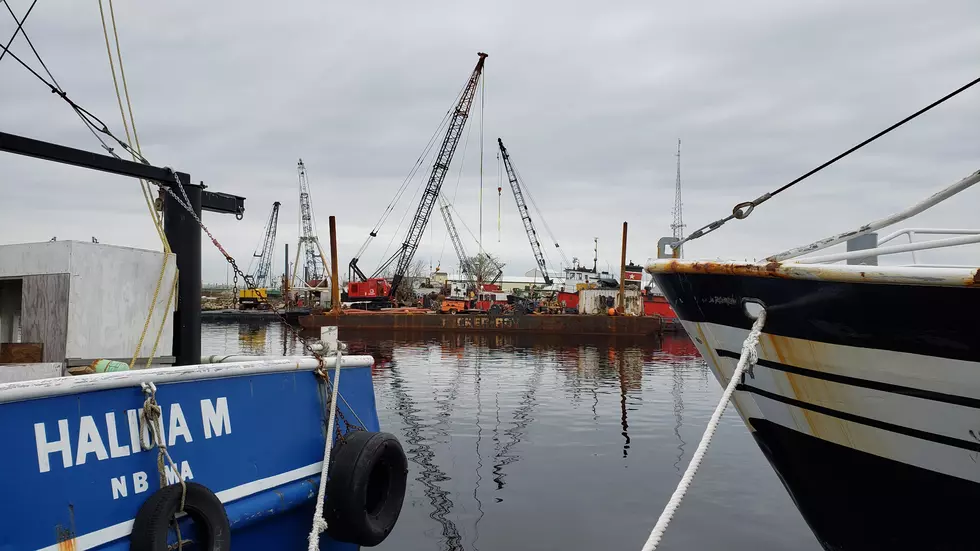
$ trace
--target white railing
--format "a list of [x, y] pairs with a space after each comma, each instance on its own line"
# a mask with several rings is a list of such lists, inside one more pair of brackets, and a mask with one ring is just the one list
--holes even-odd
[[[879, 241], [877, 247], [819, 256], [798, 258], [793, 262], [801, 264], [816, 264], [867, 258], [908, 252], [912, 254], [913, 265], [917, 265], [914, 251], [931, 250], [948, 247], [980, 243], [980, 230], [969, 229], [909, 228], [892, 233]], [[950, 235], [959, 235], [959, 237], [954, 237], [917, 242], [912, 241], [915, 234]], [[904, 235], [908, 235], [910, 243], [885, 247], [880, 245]], [[930, 265], [934, 267], [954, 267], [951, 265]]]
[[[791, 249], [765, 258], [770, 262], [781, 262], [793, 259], [794, 263], [807, 264], [824, 263], [860, 259], [907, 252], [911, 252], [915, 263], [915, 251], [926, 250], [980, 243], [980, 230], [965, 229], [914, 228], [900, 230], [881, 239], [876, 247], [839, 253], [799, 258], [812, 253], [870, 234], [903, 221], [934, 206], [980, 182], [980, 171], [977, 171], [904, 210], [882, 219], [874, 221], [847, 232], [840, 233], [804, 246]], [[915, 234], [946, 235], [954, 235], [958, 236], [930, 240], [923, 242], [914, 242]], [[904, 235], [909, 235], [909, 243], [884, 247], [881, 245]]]

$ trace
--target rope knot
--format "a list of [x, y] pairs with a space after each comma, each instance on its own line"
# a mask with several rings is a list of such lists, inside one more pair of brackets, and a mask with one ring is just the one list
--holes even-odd
[[[181, 486], [181, 499], [178, 513], [184, 513], [187, 489], [186, 484], [176, 464], [170, 455], [165, 441], [160, 431], [162, 420], [162, 408], [156, 400], [156, 394], [157, 388], [152, 381], [141, 383], [141, 387], [144, 394], [146, 396], [141, 414], [142, 423], [140, 423], [140, 442], [142, 450], [151, 450], [154, 446], [158, 448], [157, 464], [161, 489], [167, 485], [166, 468], [165, 459], [170, 466]], [[182, 549], [183, 542], [179, 527], [175, 520], [178, 544], [178, 550]]]

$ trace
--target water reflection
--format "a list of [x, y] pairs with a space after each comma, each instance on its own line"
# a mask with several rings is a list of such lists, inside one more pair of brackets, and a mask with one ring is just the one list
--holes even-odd
[[[651, 512], [668, 497], [688, 459], [688, 442], [696, 442], [721, 392], [690, 339], [669, 334], [661, 340], [638, 338], [569, 337], [520, 334], [453, 334], [341, 330], [340, 336], [352, 353], [373, 355], [375, 391], [382, 427], [399, 437], [410, 460], [410, 488], [395, 533], [377, 549], [428, 549], [461, 550], [633, 548], [647, 536]], [[756, 545], [792, 527], [793, 542], [810, 535], [796, 514], [776, 478], [736, 416], [727, 429], [720, 431], [711, 452], [730, 455], [739, 461], [726, 462], [726, 485], [707, 502], [692, 499], [685, 508], [689, 520], [710, 517], [712, 523], [731, 526], [737, 516], [764, 510], [773, 520], [753, 518], [753, 530], [722, 530], [724, 541], [698, 528], [700, 520], [676, 523], [675, 533], [705, 544], [677, 548], [780, 549], [796, 545]], [[205, 326], [204, 353], [297, 354], [304, 350], [296, 338], [276, 324]], [[774, 507], [744, 507], [745, 493], [757, 497], [761, 491], [784, 498]]]
[[[497, 490], [502, 490], [505, 485], [505, 478], [504, 467], [519, 460], [519, 455], [512, 450], [524, 438], [529, 424], [534, 421], [533, 412], [535, 404], [535, 395], [540, 385], [543, 368], [543, 362], [535, 361], [533, 372], [520, 396], [519, 405], [513, 412], [511, 427], [503, 431], [503, 437], [499, 436], [499, 400], [498, 404], [498, 422], [494, 432], [493, 440], [495, 445], [495, 451], [493, 470], [493, 479], [497, 486]], [[499, 502], [503, 501], [503, 497], [497, 496], [494, 501]]]
[[398, 367], [393, 362], [390, 367], [391, 379], [391, 388], [396, 401], [395, 410], [404, 423], [406, 428], [401, 436], [407, 444], [406, 452], [410, 460], [421, 467], [421, 471], [416, 479], [424, 486], [424, 493], [433, 507], [428, 516], [442, 526], [441, 548], [453, 551], [462, 549], [460, 533], [455, 524], [448, 516], [451, 512], [454, 504], [450, 498], [450, 493], [441, 487], [440, 483], [451, 480], [434, 461], [435, 455], [424, 433], [425, 422], [418, 414], [422, 411], [411, 397]]
[[267, 332], [268, 324], [263, 322], [256, 323], [242, 323], [238, 325], [238, 337], [240, 350], [243, 354], [252, 355], [265, 355], [268, 337]]

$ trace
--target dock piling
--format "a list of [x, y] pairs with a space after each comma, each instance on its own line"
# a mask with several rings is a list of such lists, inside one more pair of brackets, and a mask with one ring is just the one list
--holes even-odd
[[627, 232], [628, 226], [626, 221], [623, 222], [622, 243], [621, 268], [620, 279], [620, 285], [618, 311], [621, 314], [625, 312], [625, 290], [626, 268], [626, 258]]
[[339, 314], [341, 309], [340, 306], [340, 293], [338, 277], [338, 260], [336, 228], [336, 217], [331, 215], [329, 218], [329, 232], [331, 259], [331, 312], [334, 314]]

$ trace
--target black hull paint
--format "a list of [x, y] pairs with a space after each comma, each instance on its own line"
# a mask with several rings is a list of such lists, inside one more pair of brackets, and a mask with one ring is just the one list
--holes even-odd
[[752, 323], [745, 313], [742, 301], [748, 299], [762, 301], [767, 311], [765, 333], [826, 343], [911, 353], [969, 361], [980, 362], [980, 342], [977, 315], [980, 310], [980, 287], [945, 287], [820, 281], [734, 275], [674, 273], [658, 273], [653, 277], [681, 320], [697, 322], [708, 322], [749, 329]]
[[[980, 287], [946, 287], [822, 281], [726, 274], [658, 273], [653, 276], [681, 320], [750, 329], [752, 322], [743, 309], [746, 299], [762, 302], [768, 310], [764, 333], [825, 343], [980, 362], [977, 314], [980, 310]], [[823, 547], [828, 550], [955, 550], [980, 549], [977, 507], [980, 502], [980, 484], [843, 446], [758, 418], [748, 419], [755, 438]], [[980, 403], [970, 398], [829, 373], [762, 360], [761, 367], [934, 401], [939, 409], [948, 404], [978, 408]], [[866, 419], [765, 392], [743, 383], [739, 390], [752, 393], [754, 399], [771, 399], [862, 424], [960, 448], [980, 462], [978, 445], [893, 425], [884, 420]], [[715, 350], [720, 356], [737, 357], [736, 351]]]
[[748, 420], [755, 430], [753, 434], [762, 450], [779, 475], [807, 522], [825, 549], [836, 551], [865, 550], [980, 550], [980, 533], [977, 529], [977, 505], [980, 501], [980, 484], [891, 460], [828, 442], [762, 419], [753, 419]]

